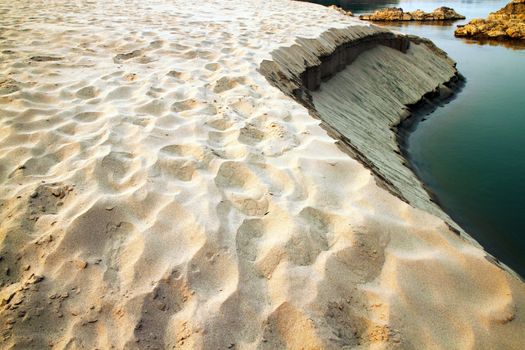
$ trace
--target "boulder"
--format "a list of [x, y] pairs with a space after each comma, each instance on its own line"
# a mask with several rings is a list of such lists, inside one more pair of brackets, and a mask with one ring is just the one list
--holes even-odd
[[455, 31], [455, 37], [466, 37], [478, 39], [519, 40], [525, 40], [525, 0], [514, 0], [501, 9], [490, 14], [487, 19], [475, 19], [464, 25], [458, 27]]
[[374, 21], [444, 21], [464, 19], [466, 18], [451, 8], [445, 7], [440, 7], [429, 13], [423, 11], [419, 9], [411, 12], [404, 12], [402, 8], [387, 8], [378, 10], [370, 15], [361, 15], [359, 18], [363, 20]]

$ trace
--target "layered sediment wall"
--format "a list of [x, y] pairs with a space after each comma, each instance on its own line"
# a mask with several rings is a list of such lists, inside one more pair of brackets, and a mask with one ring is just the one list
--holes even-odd
[[302, 86], [311, 91], [316, 90], [320, 87], [321, 83], [329, 79], [337, 73], [341, 71], [354, 61], [361, 54], [379, 45], [386, 46], [404, 53], [408, 50], [410, 43], [408, 37], [399, 36], [392, 33], [385, 33], [381, 32], [356, 39], [352, 41], [346, 42], [339, 46], [329, 55], [320, 57], [321, 63], [316, 66], [308, 66], [301, 74]]
[[272, 54], [273, 61], [263, 61], [260, 70], [271, 83], [310, 109], [312, 114], [323, 121], [323, 125], [345, 150], [364, 164], [374, 173], [379, 184], [398, 197], [416, 207], [439, 217], [449, 224], [451, 229], [477, 244], [446, 214], [434, 202], [414, 173], [408, 166], [398, 143], [398, 125], [412, 114], [410, 107], [432, 97], [448, 96], [453, 92], [448, 86], [455, 84], [460, 78], [455, 62], [429, 40], [395, 33], [373, 26], [363, 26], [346, 29], [333, 29], [326, 32], [317, 39], [299, 39], [296, 46], [275, 50]]
[[304, 38], [298, 38], [295, 45], [288, 47], [282, 47], [272, 52], [272, 60], [264, 60], [260, 66], [260, 72], [275, 86], [279, 88], [288, 95], [297, 97], [303, 104], [308, 103], [308, 96], [304, 96], [304, 92], [318, 89], [322, 81], [327, 80], [350, 64], [362, 53], [378, 45], [388, 46], [405, 53], [411, 43], [409, 37], [401, 35], [372, 26], [352, 26], [354, 27], [341, 29], [333, 28], [325, 32], [318, 39]]

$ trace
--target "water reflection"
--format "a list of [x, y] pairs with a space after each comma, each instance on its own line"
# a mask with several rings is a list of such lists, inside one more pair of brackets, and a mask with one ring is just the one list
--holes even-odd
[[452, 20], [436, 20], [432, 21], [401, 21], [397, 22], [387, 21], [374, 21], [373, 24], [383, 27], [388, 27], [390, 28], [395, 27], [399, 27], [397, 28], [412, 26], [412, 27], [423, 26], [449, 27], [453, 26], [456, 27], [456, 21]]
[[470, 45], [486, 46], [484, 45], [493, 46], [502, 46], [509, 49], [516, 50], [525, 50], [525, 42], [506, 40], [502, 40], [480, 39], [476, 40], [470, 39], [464, 39], [458, 38], [458, 40], [462, 40], [465, 44]]

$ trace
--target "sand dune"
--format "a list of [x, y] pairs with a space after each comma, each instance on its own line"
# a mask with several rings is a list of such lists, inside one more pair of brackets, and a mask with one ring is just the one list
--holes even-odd
[[290, 1], [132, 1], [76, 2], [58, 1], [19, 1], [0, 4], [0, 141], [0, 302], [0, 348], [26, 349], [195, 348], [218, 349], [338, 349], [342, 348], [405, 349], [471, 349], [520, 348], [524, 329], [525, 288], [523, 283], [487, 260], [485, 252], [450, 231], [444, 220], [411, 206], [380, 187], [369, 170], [341, 150], [307, 109], [270, 84], [258, 69], [277, 47], [291, 47], [298, 37], [317, 38], [328, 29], [367, 25], [332, 10], [315, 5]]

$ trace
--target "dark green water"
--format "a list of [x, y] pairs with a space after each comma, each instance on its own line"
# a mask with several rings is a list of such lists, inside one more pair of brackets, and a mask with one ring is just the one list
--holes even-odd
[[[387, 26], [392, 29], [429, 38], [448, 53], [458, 64], [458, 69], [466, 78], [466, 85], [456, 98], [446, 105], [437, 109], [409, 135], [407, 149], [412, 164], [419, 176], [435, 195], [446, 212], [493, 255], [525, 277], [525, 50], [521, 47], [492, 43], [481, 44], [453, 37], [454, 26], [467, 21], [461, 21], [448, 25], [420, 25], [412, 23]], [[358, 14], [387, 6], [401, 7], [408, 12], [419, 8], [430, 11], [440, 6], [449, 6], [470, 19], [484, 16], [506, 5], [507, 1], [343, 1], [319, 1], [312, 1], [327, 4], [338, 4]]]

